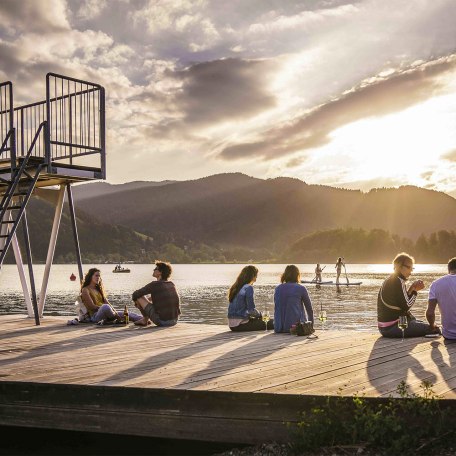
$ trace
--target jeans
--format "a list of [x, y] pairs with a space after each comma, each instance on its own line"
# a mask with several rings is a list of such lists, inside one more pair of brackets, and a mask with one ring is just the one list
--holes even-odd
[[[408, 320], [408, 327], [404, 331], [404, 338], [416, 337], [420, 337], [424, 336], [433, 332], [428, 324], [422, 321], [418, 320]], [[402, 331], [397, 324], [384, 328], [379, 328], [380, 333], [383, 337], [392, 338], [402, 338]]]
[[150, 319], [155, 325], [167, 327], [176, 325], [178, 320], [177, 319], [165, 320], [161, 320], [158, 314], [155, 310], [153, 303], [149, 303], [145, 308], [143, 313], [145, 317]]
[[[230, 327], [231, 330], [235, 332], [252, 331], [266, 330], [266, 323], [258, 318], [254, 318], [256, 319], [251, 318], [248, 322], [234, 327]], [[274, 323], [273, 319], [270, 319], [267, 324], [267, 329], [270, 330], [274, 329]]]
[[[123, 319], [123, 311], [116, 311], [108, 304], [104, 304], [100, 306], [97, 312], [91, 316], [91, 320], [93, 323], [97, 323], [102, 320], [113, 320], [116, 316]], [[139, 315], [131, 312], [129, 313], [129, 319], [134, 322], [142, 318]]]

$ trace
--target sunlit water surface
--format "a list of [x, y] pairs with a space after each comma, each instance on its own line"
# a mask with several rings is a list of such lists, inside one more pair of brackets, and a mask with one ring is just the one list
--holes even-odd
[[[346, 329], [369, 330], [376, 327], [376, 301], [379, 288], [382, 282], [391, 272], [393, 266], [382, 264], [347, 264], [347, 273], [350, 282], [362, 281], [361, 286], [322, 286], [319, 290], [313, 285], [307, 285], [315, 312], [321, 308], [327, 311], [328, 317], [325, 327], [329, 329]], [[175, 265], [172, 279], [176, 285], [181, 297], [182, 321], [195, 323], [226, 324], [227, 292], [243, 265], [222, 264], [192, 265]], [[101, 270], [104, 285], [108, 293], [108, 298], [113, 305], [120, 309], [127, 303], [132, 311], [134, 310], [131, 299], [132, 292], [151, 281], [153, 266], [140, 264], [129, 265], [131, 274], [112, 274], [113, 265], [102, 265], [85, 265], [85, 270], [95, 266]], [[69, 280], [71, 273], [77, 274], [77, 268], [73, 265], [54, 265], [52, 268], [44, 314], [74, 316], [74, 302], [78, 294], [78, 283]], [[4, 265], [0, 273], [0, 314], [26, 313], [26, 309], [16, 265]], [[273, 294], [285, 265], [271, 264], [257, 265], [260, 272], [255, 287], [255, 303], [259, 310], [273, 310]], [[425, 282], [426, 287], [419, 295], [413, 311], [417, 317], [424, 317], [429, 287], [432, 281], [446, 273], [446, 265], [428, 264], [416, 265], [412, 280], [419, 278]], [[312, 280], [315, 265], [298, 265], [303, 275], [304, 280]], [[335, 272], [334, 265], [328, 265], [323, 272], [323, 280], [335, 280]], [[45, 265], [37, 265], [34, 269], [38, 291], [39, 291]], [[345, 275], [341, 275], [341, 284], [345, 282]]]

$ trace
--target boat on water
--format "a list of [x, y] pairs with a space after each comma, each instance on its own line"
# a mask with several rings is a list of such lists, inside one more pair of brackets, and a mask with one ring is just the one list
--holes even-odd
[[129, 268], [125, 268], [119, 264], [117, 265], [116, 265], [112, 272], [115, 273], [129, 273], [131, 272]]

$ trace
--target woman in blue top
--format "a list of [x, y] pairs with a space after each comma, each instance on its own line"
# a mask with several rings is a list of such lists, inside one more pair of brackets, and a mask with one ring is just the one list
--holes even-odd
[[281, 284], [276, 287], [274, 295], [274, 330], [276, 333], [289, 332], [292, 325], [298, 322], [314, 321], [313, 311], [311, 301], [306, 288], [300, 284], [300, 272], [296, 265], [287, 265], [281, 279]]
[[[243, 268], [235, 282], [231, 287], [228, 295], [229, 301], [228, 314], [229, 326], [232, 331], [249, 331], [266, 330], [266, 325], [261, 318], [261, 313], [255, 308], [253, 284], [257, 280], [258, 270], [254, 265], [248, 265]], [[273, 320], [270, 320], [267, 324], [268, 329], [273, 329]]]

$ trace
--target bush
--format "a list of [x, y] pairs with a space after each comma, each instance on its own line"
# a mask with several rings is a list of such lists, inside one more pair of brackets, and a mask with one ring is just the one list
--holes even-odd
[[323, 403], [302, 414], [302, 419], [293, 430], [294, 436], [292, 448], [296, 452], [307, 451], [319, 448], [343, 445], [360, 445], [379, 451], [383, 454], [416, 454], [425, 449], [429, 451], [429, 445], [431, 441], [433, 450], [443, 436], [447, 439], [444, 443], [448, 444], [448, 438], [455, 436], [456, 426], [446, 410], [441, 407], [439, 397], [433, 392], [431, 382], [422, 381], [422, 395], [410, 393], [404, 381], [397, 386], [398, 398], [391, 397], [386, 400], [367, 399], [363, 396], [343, 397], [340, 394], [336, 397], [327, 397]]

